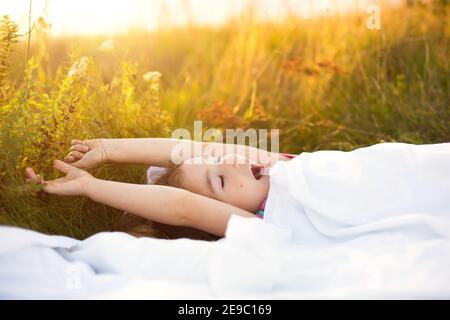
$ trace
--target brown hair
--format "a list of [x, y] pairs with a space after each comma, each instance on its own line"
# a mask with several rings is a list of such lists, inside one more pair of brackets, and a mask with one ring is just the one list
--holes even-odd
[[[198, 240], [216, 241], [221, 238], [219, 237], [197, 229], [186, 227], [168, 225], [151, 221], [125, 212], [122, 217], [118, 222], [116, 230], [126, 232], [137, 237], [149, 237], [165, 239], [171, 239], [188, 238]], [[162, 185], [179, 188], [182, 188], [182, 172], [180, 169], [180, 165], [169, 167], [167, 172], [156, 181], [155, 185]]]

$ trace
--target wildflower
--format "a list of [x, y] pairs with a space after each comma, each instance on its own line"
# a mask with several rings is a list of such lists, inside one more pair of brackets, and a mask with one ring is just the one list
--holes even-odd
[[48, 29], [50, 26], [45, 20], [42, 16], [39, 16], [37, 20], [38, 25], [43, 29]]
[[103, 52], [109, 52], [114, 50], [117, 43], [117, 41], [112, 39], [110, 39], [105, 41], [104, 41], [98, 49]]
[[71, 67], [69, 70], [68, 75], [70, 78], [75, 77], [82, 77], [86, 75], [86, 72], [88, 64], [88, 58], [86, 57], [82, 57], [79, 62], [75, 62]]
[[336, 65], [328, 61], [320, 61], [322, 62], [318, 62], [317, 65], [318, 66], [321, 68], [327, 69], [334, 72], [339, 73], [341, 71], [339, 67]]
[[318, 70], [312, 67], [303, 67], [301, 70], [303, 73], [309, 76], [317, 76], [319, 74]]
[[226, 104], [221, 101], [217, 101], [212, 104], [204, 109], [201, 110], [199, 114], [199, 118], [203, 119], [208, 126], [212, 127], [227, 128], [231, 127], [242, 128], [248, 128], [250, 124], [249, 120], [242, 117], [236, 113], [238, 110], [234, 113], [233, 106]]
[[143, 77], [144, 81], [148, 82], [152, 82], [161, 78], [162, 74], [160, 72], [156, 71], [146, 73]]

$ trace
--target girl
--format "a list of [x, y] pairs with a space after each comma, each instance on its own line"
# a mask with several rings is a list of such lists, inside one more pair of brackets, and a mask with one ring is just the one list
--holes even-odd
[[[55, 167], [66, 174], [65, 178], [44, 182], [46, 192], [63, 195], [85, 195], [95, 201], [128, 211], [145, 219], [169, 225], [191, 227], [220, 237], [224, 236], [230, 216], [235, 215], [251, 218], [264, 215], [264, 220], [286, 230], [293, 242], [304, 244], [320, 244], [344, 241], [370, 233], [394, 232], [422, 237], [433, 234], [439, 237], [450, 238], [450, 144], [418, 145], [398, 143], [384, 143], [348, 152], [332, 151], [305, 152], [293, 158], [286, 155], [268, 152], [245, 146], [166, 139], [102, 139], [83, 141], [75, 140], [66, 163], [56, 160]], [[96, 179], [83, 170], [97, 166], [103, 162], [144, 164], [169, 168], [167, 172], [162, 174], [153, 185], [135, 185]], [[33, 170], [28, 167], [27, 172], [30, 181], [40, 181]], [[198, 155], [192, 156], [190, 150], [199, 150]], [[189, 150], [186, 152], [173, 152], [173, 150]], [[153, 181], [152, 168], [149, 181]], [[267, 173], [270, 168], [270, 181]]]
[[[43, 183], [45, 193], [70, 196], [86, 196], [95, 201], [132, 213], [145, 219], [169, 225], [195, 228], [220, 237], [224, 236], [228, 221], [233, 214], [250, 218], [262, 215], [269, 188], [269, 178], [265, 171], [276, 162], [290, 160], [289, 156], [240, 145], [195, 142], [187, 140], [149, 138], [147, 139], [119, 139], [73, 140], [71, 150], [64, 162], [55, 159], [53, 166], [67, 176], [51, 181], [44, 181], [30, 168], [26, 168], [27, 182]], [[167, 172], [154, 181], [150, 170], [150, 182], [156, 182], [152, 185], [137, 185], [97, 179], [85, 171], [108, 162], [113, 163], [142, 164], [169, 168]], [[201, 150], [197, 157], [192, 157], [190, 152], [174, 155], [174, 148], [185, 150]]]

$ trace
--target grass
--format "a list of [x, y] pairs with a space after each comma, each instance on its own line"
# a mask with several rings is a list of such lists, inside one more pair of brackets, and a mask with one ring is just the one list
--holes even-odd
[[[34, 191], [23, 184], [25, 166], [34, 166], [45, 178], [57, 177], [51, 166], [52, 159], [65, 157], [72, 138], [170, 136], [170, 131], [177, 128], [192, 128], [194, 119], [202, 119], [208, 127], [281, 128], [281, 151], [296, 153], [324, 149], [350, 150], [384, 141], [416, 143], [436, 143], [450, 140], [449, 57], [450, 28], [448, 21], [448, 5], [417, 5], [382, 9], [382, 30], [368, 30], [365, 26], [367, 16], [362, 14], [324, 18], [307, 21], [291, 17], [280, 23], [259, 22], [246, 15], [219, 27], [201, 27], [193, 25], [150, 32], [137, 31], [116, 37], [115, 50], [105, 52], [98, 49], [105, 37], [73, 37], [51, 38], [45, 20], [38, 23], [33, 33], [29, 60], [24, 68], [27, 49], [26, 37], [16, 38], [12, 22], [3, 20], [0, 74], [0, 224], [13, 225], [53, 234], [60, 234], [82, 239], [96, 232], [113, 229], [120, 212], [85, 199], [48, 197], [41, 199], [33, 196]], [[96, 176], [115, 180], [142, 183], [145, 168], [140, 166], [118, 167], [107, 166], [94, 171]], [[160, 71], [162, 79], [145, 82], [141, 76], [150, 71]]]

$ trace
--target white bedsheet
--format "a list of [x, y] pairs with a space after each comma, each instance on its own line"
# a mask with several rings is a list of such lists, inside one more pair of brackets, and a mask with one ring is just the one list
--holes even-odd
[[362, 299], [369, 298], [433, 298], [450, 299], [450, 242], [448, 238], [420, 239], [398, 233], [387, 233], [381, 237], [377, 234], [368, 234], [347, 242], [323, 245], [301, 245], [292, 243], [284, 231], [257, 219], [246, 219], [235, 216], [231, 219], [226, 239], [214, 243], [184, 239], [174, 241], [145, 238], [138, 239], [123, 233], [100, 233], [82, 241], [53, 237], [26, 230], [6, 227], [0, 228], [0, 299], [20, 298], [47, 298], [70, 299], [77, 298], [100, 299], [214, 299], [267, 298], [271, 299], [350, 298]]
[[315, 244], [332, 243], [350, 240], [362, 234], [399, 232], [426, 239], [437, 237], [450, 238], [450, 143], [427, 145], [415, 145], [399, 143], [384, 143], [350, 152], [332, 151], [322, 151], [311, 153], [303, 153], [291, 161], [276, 163], [271, 171], [269, 195], [265, 212], [265, 220], [291, 231], [293, 241], [304, 244]]
[[[207, 242], [184, 239], [166, 240], [133, 237], [123, 233], [100, 233], [83, 241], [40, 234], [32, 231], [8, 227], [0, 227], [0, 299], [22, 298], [155, 299], [211, 299], [246, 298], [293, 299], [380, 298], [397, 299], [426, 298], [450, 299], [449, 164], [448, 145], [412, 147], [408, 145], [397, 144], [371, 147], [352, 153], [331, 153], [327, 160], [318, 153], [298, 158], [290, 162], [277, 164], [272, 172], [271, 187], [265, 221], [234, 216], [230, 220], [225, 238], [216, 242]], [[376, 158], [369, 165], [357, 160]], [[381, 175], [386, 168], [392, 168], [392, 175]], [[375, 181], [389, 178], [386, 184], [378, 185]], [[303, 180], [294, 179], [296, 174], [306, 176]], [[406, 182], [395, 179], [394, 174], [405, 178]], [[303, 194], [297, 193], [300, 180]], [[368, 170], [378, 170], [378, 174], [371, 174]], [[368, 158], [361, 155], [365, 152], [371, 153]], [[362, 190], [369, 187], [370, 196]], [[285, 198], [285, 193], [292, 196], [290, 200]], [[295, 166], [303, 162], [301, 170]]]

